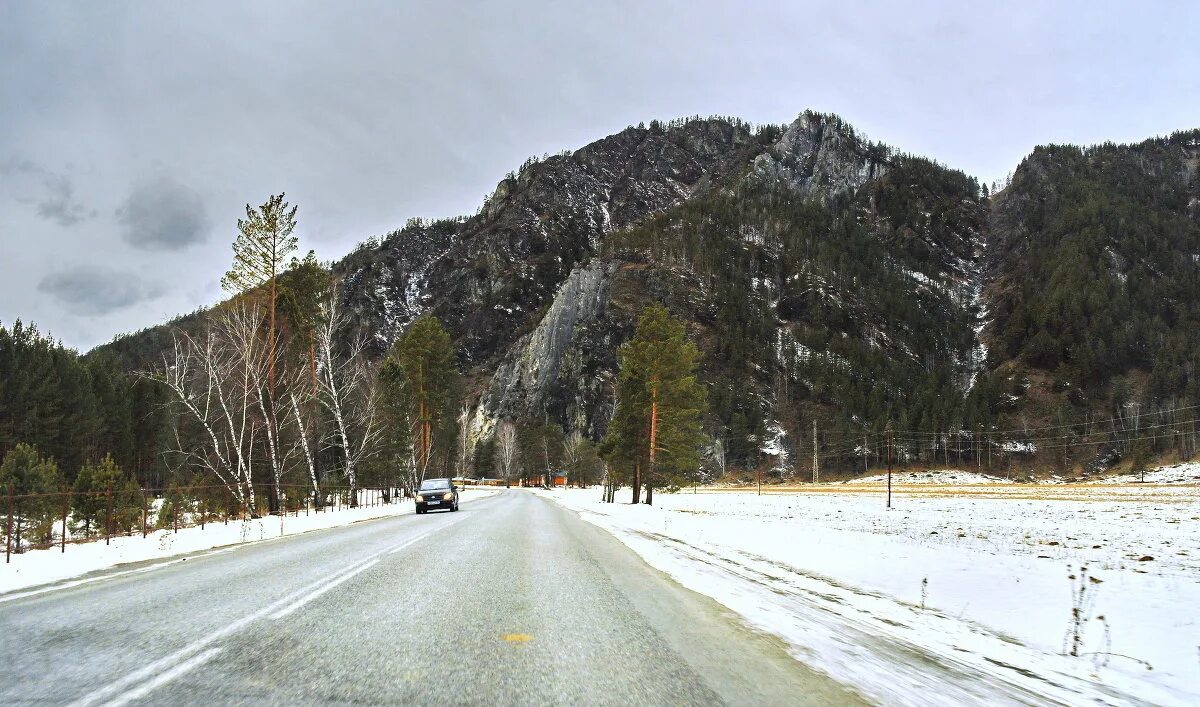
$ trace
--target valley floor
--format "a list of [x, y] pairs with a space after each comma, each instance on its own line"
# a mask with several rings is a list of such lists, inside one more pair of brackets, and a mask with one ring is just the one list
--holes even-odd
[[[702, 489], [655, 495], [655, 506], [630, 506], [626, 489], [615, 504], [600, 504], [600, 488], [543, 492], [622, 540], [651, 564], [693, 590], [711, 596], [761, 630], [783, 637], [797, 658], [883, 704], [958, 704], [970, 702], [1195, 704], [1200, 698], [1200, 624], [1193, 609], [1200, 604], [1200, 465], [1180, 465], [1146, 477], [1156, 483], [1134, 484], [1130, 478], [1089, 485], [991, 483], [969, 472], [935, 472], [893, 477], [893, 509], [887, 510], [881, 477], [771, 493]], [[1077, 605], [1082, 625], [1075, 632], [1071, 616]]]

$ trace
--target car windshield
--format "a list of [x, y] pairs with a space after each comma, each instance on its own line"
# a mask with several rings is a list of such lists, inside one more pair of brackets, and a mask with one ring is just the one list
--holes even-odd
[[422, 482], [420, 489], [422, 491], [444, 490], [450, 488], [450, 483], [448, 479], [430, 479]]

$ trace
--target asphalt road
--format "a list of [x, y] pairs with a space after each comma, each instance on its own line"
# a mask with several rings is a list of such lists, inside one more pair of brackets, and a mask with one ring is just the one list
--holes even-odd
[[853, 704], [861, 701], [850, 691], [791, 659], [778, 641], [751, 630], [719, 605], [672, 582], [611, 536], [551, 502], [524, 491], [514, 490], [462, 505], [461, 512], [398, 516], [251, 545], [158, 568], [6, 601], [0, 596], [0, 702], [7, 704], [464, 703], [497, 704]]

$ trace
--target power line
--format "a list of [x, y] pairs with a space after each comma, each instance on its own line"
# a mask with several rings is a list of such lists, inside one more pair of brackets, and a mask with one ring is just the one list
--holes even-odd
[[[989, 429], [985, 428], [984, 433], [994, 435], [1026, 434], [1030, 432], [1038, 432], [1055, 429], [1109, 424], [1119, 422], [1127, 422], [1132, 416], [1094, 419], [1061, 424], [1015, 428], [1005, 430]], [[958, 432], [969, 432], [973, 435], [976, 431], [962, 426], [942, 432], [923, 430], [897, 430], [894, 434], [910, 436], [940, 437]], [[1160, 416], [1190, 410], [1200, 410], [1200, 404], [1180, 407], [1148, 411], [1137, 415], [1141, 417]], [[822, 433], [826, 435], [861, 436], [865, 431], [829, 430]], [[883, 430], [867, 433], [882, 436]]]
[[[1156, 429], [1171, 428], [1200, 422], [1200, 417], [1187, 420], [1172, 422], [1165, 422], [1154, 424], [1138, 425], [1137, 429], [1102, 429], [1104, 435], [1117, 435], [1123, 432], [1138, 433]], [[990, 432], [984, 432], [983, 436], [990, 442], [1008, 442], [1033, 443], [1043, 441], [1058, 441], [1064, 438], [1066, 434], [1040, 437], [1027, 437], [1023, 436], [1004, 439], [995, 439]], [[904, 435], [905, 441], [920, 443], [928, 443], [932, 441], [937, 441], [944, 436], [961, 439], [962, 435], [957, 435], [953, 431], [933, 438]], [[977, 439], [978, 432], [967, 430], [962, 431], [970, 433], [972, 441]]]

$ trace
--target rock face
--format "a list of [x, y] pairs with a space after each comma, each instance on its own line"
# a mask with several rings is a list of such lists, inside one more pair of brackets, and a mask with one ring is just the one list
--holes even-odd
[[414, 223], [401, 232], [394, 233], [377, 246], [360, 249], [341, 262], [336, 269], [344, 275], [343, 283], [344, 303], [353, 312], [356, 319], [371, 322], [378, 346], [383, 349], [396, 339], [407, 326], [429, 308], [432, 298], [429, 287], [431, 266], [449, 253], [458, 240], [457, 222], [447, 221], [433, 224]]
[[850, 126], [834, 116], [805, 113], [790, 125], [779, 140], [753, 160], [754, 174], [767, 183], [785, 184], [806, 195], [830, 196], [851, 193], [868, 181], [882, 175], [887, 157], [886, 148], [868, 143], [858, 137]]
[[481, 402], [482, 409], [491, 417], [517, 418], [540, 412], [567, 420], [573, 429], [591, 429], [596, 410], [589, 403], [599, 403], [605, 392], [602, 388], [611, 376], [613, 353], [611, 341], [594, 341], [590, 335], [609, 328], [601, 321], [608, 305], [614, 280], [619, 266], [615, 262], [597, 259], [572, 272], [556, 293], [550, 306], [534, 331], [518, 341], [511, 354], [500, 363]]

